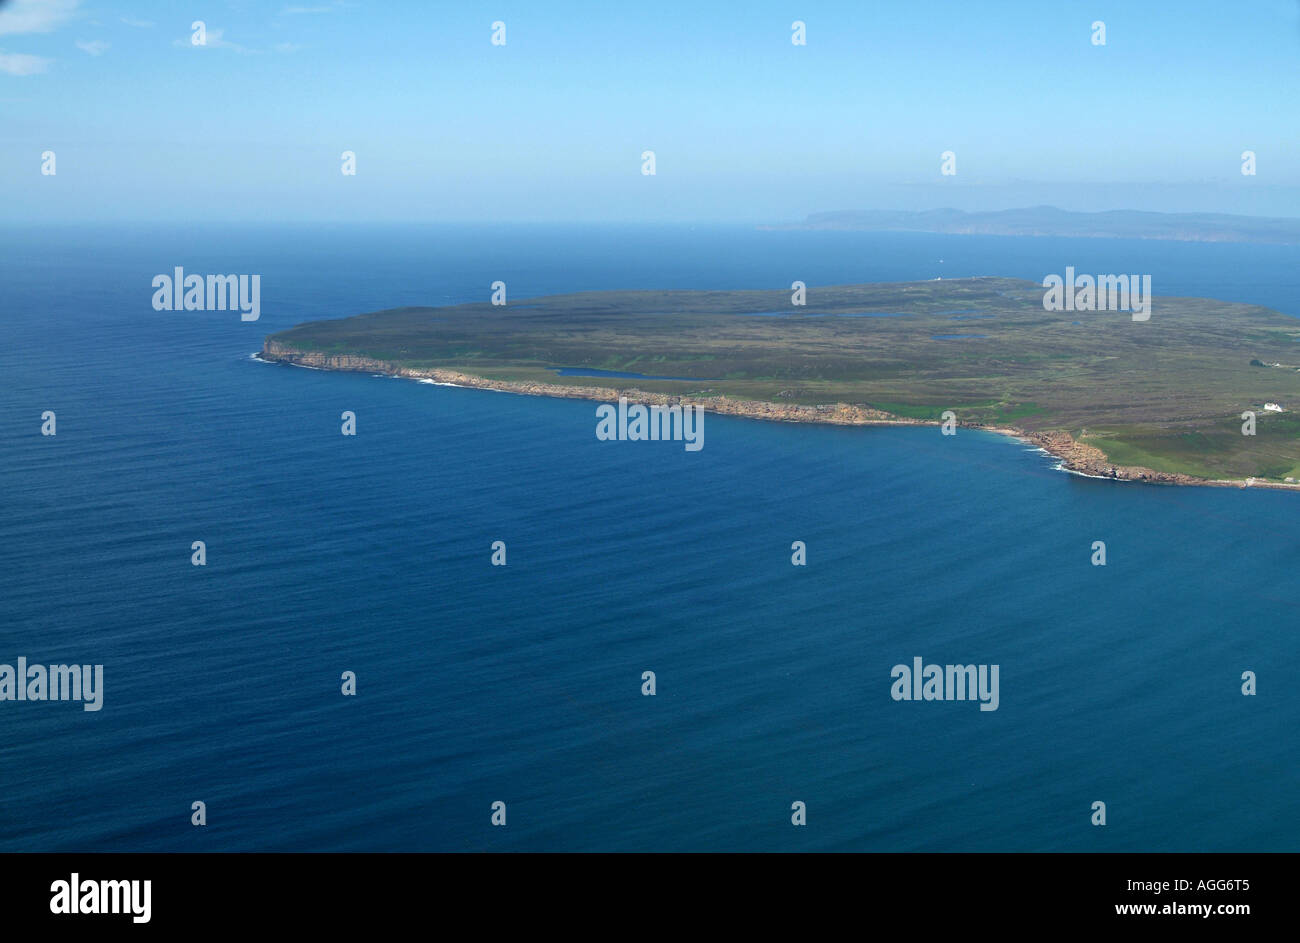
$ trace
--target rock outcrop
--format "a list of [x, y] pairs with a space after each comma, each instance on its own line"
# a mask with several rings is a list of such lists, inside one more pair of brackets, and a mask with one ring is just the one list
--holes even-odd
[[1100, 449], [1077, 441], [1067, 432], [1057, 431], [1020, 433], [1026, 441], [1038, 446], [1062, 460], [1063, 467], [1086, 475], [1163, 484], [1205, 484], [1204, 480], [1180, 473], [1166, 473], [1139, 466], [1122, 466], [1112, 463]]
[[899, 419], [888, 413], [868, 407], [848, 404], [811, 405], [785, 404], [737, 399], [723, 396], [682, 396], [629, 388], [615, 388], [494, 380], [438, 368], [413, 368], [362, 356], [295, 349], [267, 338], [261, 355], [261, 359], [334, 370], [367, 372], [439, 382], [474, 388], [499, 390], [529, 395], [608, 401], [623, 396], [632, 402], [654, 405], [688, 405], [701, 406], [711, 413], [792, 422], [810, 422], [845, 425], [886, 424], [923, 424], [918, 421]]
[[[296, 349], [267, 338], [260, 356], [265, 360], [333, 370], [368, 372], [445, 383], [464, 387], [505, 391], [528, 395], [608, 401], [622, 396], [633, 402], [654, 405], [699, 405], [712, 413], [787, 422], [810, 422], [841, 425], [900, 426], [935, 425], [926, 421], [899, 417], [867, 406], [842, 403], [819, 405], [786, 404], [703, 395], [680, 396], [631, 388], [616, 388], [495, 380], [438, 368], [413, 368], [363, 356]], [[1206, 480], [1179, 473], [1166, 473], [1139, 466], [1114, 465], [1100, 449], [1077, 441], [1065, 431], [1026, 431], [1015, 428], [971, 424], [972, 427], [1015, 436], [1061, 459], [1064, 469], [1096, 477], [1160, 484], [1300, 489], [1299, 485], [1250, 480], [1244, 481]]]

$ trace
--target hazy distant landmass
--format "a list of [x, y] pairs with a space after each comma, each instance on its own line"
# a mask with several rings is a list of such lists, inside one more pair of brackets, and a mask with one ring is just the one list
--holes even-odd
[[[265, 338], [262, 359], [333, 369], [369, 371], [460, 385], [611, 401], [621, 393], [642, 402], [701, 405], [711, 412], [781, 420], [848, 424], [937, 423], [949, 409], [960, 423], [1019, 434], [1058, 456], [1072, 470], [1100, 476], [1177, 483], [1258, 478], [1284, 486], [1300, 472], [1300, 320], [1258, 306], [1192, 298], [1155, 297], [1148, 321], [1136, 321], [1125, 311], [1045, 311], [1043, 286], [1016, 278], [980, 278], [809, 288], [805, 307], [793, 306], [790, 291], [608, 291], [533, 298], [503, 306], [480, 303], [433, 308], [409, 307], [301, 325]], [[1257, 414], [1256, 435], [1242, 435], [1243, 411]]]
[[1000, 235], [1150, 239], [1201, 242], [1234, 242], [1287, 244], [1300, 244], [1300, 218], [1256, 217], [1209, 213], [1177, 214], [1121, 210], [1097, 212], [1075, 212], [1047, 206], [970, 213], [953, 208], [924, 211], [898, 211], [878, 210], [825, 212], [810, 214], [803, 223], [763, 228]]

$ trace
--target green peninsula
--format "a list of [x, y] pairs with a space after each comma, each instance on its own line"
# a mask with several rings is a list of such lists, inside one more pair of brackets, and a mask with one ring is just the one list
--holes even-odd
[[[1171, 483], [1252, 483], [1286, 486], [1300, 474], [1300, 320], [1258, 306], [1205, 299], [1155, 296], [1149, 320], [1135, 322], [1127, 311], [1046, 311], [1042, 285], [1017, 279], [981, 278], [807, 288], [805, 306], [793, 306], [791, 291], [616, 291], [538, 297], [496, 306], [486, 302], [442, 307], [406, 307], [300, 325], [266, 338], [262, 359], [337, 369], [364, 370], [536, 394], [612, 399], [621, 393], [648, 402], [693, 402], [727, 413], [777, 419], [871, 424], [936, 423], [951, 409], [959, 424], [1017, 434], [1061, 457], [1065, 467], [1088, 474]], [[1254, 413], [1255, 435], [1243, 435], [1244, 412]], [[578, 375], [603, 371], [634, 376]]]

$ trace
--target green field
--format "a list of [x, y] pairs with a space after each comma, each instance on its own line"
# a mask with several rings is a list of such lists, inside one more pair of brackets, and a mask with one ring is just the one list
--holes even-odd
[[[789, 291], [656, 291], [599, 292], [526, 299], [502, 307], [484, 303], [434, 308], [410, 307], [297, 326], [267, 339], [297, 350], [363, 356], [411, 368], [441, 368], [498, 380], [729, 397], [797, 404], [847, 403], [874, 407], [901, 416], [932, 421], [951, 408], [963, 423], [1011, 426], [1030, 431], [1062, 430], [1105, 451], [1113, 462], [1209, 478], [1300, 478], [1300, 422], [1294, 413], [1265, 413], [1266, 401], [1300, 408], [1300, 321], [1262, 307], [1212, 300], [1156, 296], [1149, 321], [1135, 322], [1127, 312], [1045, 312], [1042, 286], [1012, 278], [973, 279], [808, 288], [806, 307], [792, 307]], [[554, 367], [595, 369], [685, 378], [668, 380], [561, 377]], [[1241, 413], [1257, 412], [1257, 435], [1241, 435]], [[963, 333], [982, 337], [935, 339]]]

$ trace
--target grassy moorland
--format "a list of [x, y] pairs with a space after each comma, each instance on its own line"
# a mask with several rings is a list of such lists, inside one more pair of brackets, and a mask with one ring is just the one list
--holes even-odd
[[[1213, 300], [1156, 296], [1149, 321], [1135, 322], [1127, 312], [1045, 312], [1042, 286], [1018, 279], [989, 278], [808, 288], [806, 307], [792, 307], [790, 291], [656, 291], [596, 292], [528, 299], [501, 306], [482, 303], [435, 308], [409, 307], [301, 325], [267, 338], [268, 359], [294, 360], [294, 352], [311, 352], [328, 365], [341, 366], [348, 357], [365, 358], [403, 369], [452, 371], [503, 383], [594, 388], [805, 405], [847, 403], [917, 420], [935, 420], [951, 409], [961, 422], [1036, 432], [1067, 432], [1078, 442], [1101, 449], [1111, 463], [1206, 479], [1300, 478], [1300, 321], [1261, 307]], [[636, 373], [633, 379], [558, 374], [557, 367]], [[1256, 436], [1243, 436], [1241, 414], [1249, 409], [1258, 415]], [[1262, 409], [1271, 400], [1295, 412], [1271, 413]]]

